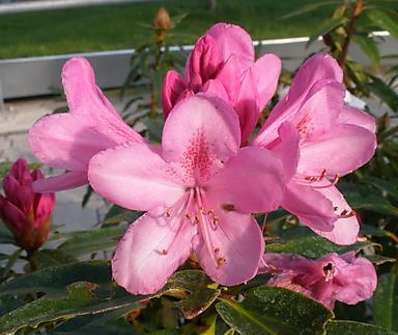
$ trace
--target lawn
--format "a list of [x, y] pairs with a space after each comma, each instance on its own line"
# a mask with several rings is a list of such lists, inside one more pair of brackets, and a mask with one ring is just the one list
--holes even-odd
[[313, 2], [313, 0], [218, 0], [218, 5], [215, 11], [209, 11], [207, 0], [170, 0], [164, 1], [105, 6], [78, 8], [50, 11], [0, 15], [0, 58], [8, 58], [106, 50], [111, 50], [135, 47], [152, 37], [151, 32], [141, 24], [151, 24], [156, 9], [161, 5], [165, 6], [173, 15], [184, 13], [188, 14], [184, 21], [179, 25], [173, 38], [175, 42], [191, 42], [214, 22], [223, 21], [237, 23], [245, 27], [256, 39], [271, 38], [279, 38], [308, 35], [330, 12], [330, 7], [319, 10], [314, 14], [282, 20], [282, 16], [305, 5]]

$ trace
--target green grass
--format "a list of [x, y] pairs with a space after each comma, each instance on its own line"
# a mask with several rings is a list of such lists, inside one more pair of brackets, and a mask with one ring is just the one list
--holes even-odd
[[315, 0], [218, 0], [218, 7], [213, 13], [207, 8], [208, 0], [169, 0], [169, 1], [80, 8], [40, 12], [0, 15], [0, 58], [9, 58], [46, 55], [90, 51], [110, 50], [136, 47], [152, 37], [151, 32], [139, 23], [151, 24], [156, 9], [162, 4], [174, 15], [188, 12], [187, 18], [179, 25], [173, 38], [177, 42], [192, 42], [212, 24], [218, 21], [227, 21], [242, 25], [256, 38], [279, 38], [308, 35], [330, 12], [330, 8], [324, 8], [314, 13], [285, 20], [279, 19], [284, 15]]

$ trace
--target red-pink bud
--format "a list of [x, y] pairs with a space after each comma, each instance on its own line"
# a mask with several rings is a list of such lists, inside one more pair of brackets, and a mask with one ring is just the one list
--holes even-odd
[[4, 196], [0, 195], [0, 216], [7, 226], [13, 233], [17, 244], [28, 251], [33, 251], [41, 247], [47, 239], [51, 222], [51, 217], [55, 203], [55, 197], [53, 193], [42, 194], [33, 192], [32, 183], [36, 180], [44, 178], [40, 170], [30, 171], [25, 160], [19, 158], [12, 166], [9, 173], [4, 177], [3, 182]]

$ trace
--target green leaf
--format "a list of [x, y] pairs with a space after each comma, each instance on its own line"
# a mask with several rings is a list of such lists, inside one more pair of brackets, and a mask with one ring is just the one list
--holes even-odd
[[372, 63], [372, 64], [376, 66], [380, 64], [380, 55], [377, 44], [375, 42], [371, 37], [360, 35], [355, 35], [354, 40], [368, 57]]
[[392, 111], [397, 112], [398, 112], [398, 94], [382, 80], [374, 76], [369, 77], [373, 80], [365, 86], [375, 95], [381, 99], [384, 103], [390, 107]]
[[33, 258], [39, 269], [41, 269], [49, 267], [57, 266], [65, 264], [76, 263], [78, 262], [78, 260], [72, 256], [67, 254], [65, 254], [58, 250], [52, 250], [46, 249], [44, 250], [40, 250], [34, 253]]
[[104, 220], [104, 224], [107, 225], [118, 224], [122, 222], [125, 222], [130, 223], [134, 221], [140, 216], [142, 215], [142, 212], [128, 210], [119, 206], [115, 205], [113, 205], [106, 214]]
[[326, 334], [329, 335], [398, 335], [397, 333], [388, 330], [369, 324], [352, 321], [330, 321], [327, 325], [327, 330]]
[[397, 320], [398, 312], [398, 277], [396, 273], [387, 273], [380, 276], [378, 282], [378, 286], [373, 298], [373, 308], [374, 320], [376, 324], [390, 330], [398, 331], [398, 318]]
[[267, 252], [276, 253], [290, 253], [299, 255], [310, 258], [319, 258], [327, 254], [334, 252], [341, 254], [351, 251], [357, 251], [373, 244], [368, 241], [362, 242], [358, 242], [352, 245], [346, 246], [339, 246], [315, 234], [308, 229], [303, 227], [298, 227], [296, 228], [292, 228], [288, 230], [289, 233], [282, 236], [280, 241], [267, 244]]
[[374, 193], [370, 193], [366, 194], [357, 192], [346, 192], [344, 193], [347, 199], [348, 203], [350, 203], [351, 207], [355, 209], [364, 209], [383, 214], [398, 216], [398, 208], [393, 206], [387, 199]]
[[315, 33], [311, 35], [309, 40], [306, 45], [306, 47], [309, 47], [313, 42], [317, 40], [318, 37], [322, 36], [335, 29], [345, 24], [347, 20], [345, 17], [340, 17], [336, 18], [332, 18], [325, 21], [318, 27]]
[[238, 333], [246, 335], [319, 335], [324, 334], [325, 323], [334, 315], [322, 305], [298, 293], [286, 289], [270, 287], [261, 287], [250, 290], [244, 300], [240, 303], [230, 299], [220, 298], [221, 302], [216, 305], [216, 310], [227, 324], [238, 331]]
[[293, 11], [288, 14], [283, 16], [282, 19], [287, 19], [293, 17], [298, 16], [315, 11], [322, 7], [330, 5], [340, 4], [342, 2], [340, 1], [333, 0], [331, 1], [321, 1], [303, 6], [299, 9], [295, 11]]
[[178, 305], [186, 319], [192, 319], [206, 310], [217, 298], [220, 294], [220, 289], [217, 288], [201, 270], [183, 270], [174, 274], [174, 275], [168, 282], [164, 289], [160, 293], [160, 295], [167, 294], [182, 298]]
[[95, 261], [90, 261], [47, 268], [28, 274], [18, 277], [13, 280], [0, 285], [0, 296], [5, 295], [19, 295], [29, 293], [36, 293], [41, 292], [49, 294], [57, 294], [64, 293], [66, 286], [74, 282], [82, 281], [91, 282], [97, 284], [111, 284], [111, 274], [110, 263], [107, 261], [97, 260]]
[[100, 229], [75, 232], [69, 234], [70, 238], [61, 244], [57, 249], [59, 251], [65, 254], [71, 255], [77, 257], [85, 256], [99, 251], [104, 251], [109, 250], [114, 248], [126, 229], [125, 225], [117, 225], [119, 226], [105, 227]]
[[77, 282], [67, 287], [67, 295], [60, 297], [50, 298], [45, 296], [12, 311], [0, 317], [0, 335], [13, 334], [19, 330], [27, 327], [32, 328], [36, 328], [45, 323], [70, 319], [79, 316], [102, 313], [109, 311], [115, 310], [129, 306], [133, 307], [137, 301], [143, 300], [140, 296], [122, 296], [111, 299], [107, 298], [100, 298], [96, 296], [96, 285], [88, 282]]
[[398, 38], [398, 17], [395, 13], [390, 15], [384, 11], [378, 10], [373, 10], [368, 12], [368, 17], [377, 25], [381, 28], [386, 30], [390, 32], [393, 37]]

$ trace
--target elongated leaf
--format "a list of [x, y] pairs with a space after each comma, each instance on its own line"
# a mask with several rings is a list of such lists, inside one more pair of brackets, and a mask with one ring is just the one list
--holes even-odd
[[0, 335], [13, 334], [17, 331], [26, 327], [35, 328], [39, 327], [41, 324], [54, 321], [70, 319], [78, 316], [102, 313], [126, 307], [130, 305], [133, 307], [136, 302], [142, 300], [142, 297], [136, 296], [123, 296], [111, 299], [107, 298], [106, 299], [97, 297], [95, 292], [96, 288], [95, 284], [84, 282], [78, 282], [68, 286], [68, 292], [66, 296], [50, 298], [46, 296], [27, 304], [0, 317]]
[[111, 284], [111, 274], [110, 263], [107, 261], [89, 261], [48, 268], [24, 275], [13, 280], [0, 285], [0, 296], [5, 295], [19, 295], [29, 293], [43, 292], [49, 294], [56, 294], [64, 293], [66, 286], [75, 282], [82, 281], [91, 282], [97, 284]]
[[388, 273], [381, 276], [378, 281], [378, 286], [374, 296], [373, 304], [374, 320], [376, 324], [385, 328], [389, 330], [398, 331], [398, 318], [397, 320], [398, 312], [398, 277], [396, 273]]
[[379, 10], [371, 10], [368, 14], [369, 18], [377, 25], [381, 28], [386, 30], [390, 32], [394, 37], [398, 38], [398, 15], [394, 14], [389, 15], [389, 14], [383, 11]]
[[14, 238], [12, 234], [1, 220], [0, 221], [0, 244], [15, 244], [15, 242]]
[[115, 205], [113, 205], [109, 210], [105, 216], [104, 220], [104, 224], [107, 225], [114, 224], [118, 224], [122, 222], [125, 222], [130, 223], [134, 221], [140, 216], [142, 215], [142, 212], [128, 210], [119, 206]]
[[231, 327], [237, 330], [238, 333], [246, 335], [305, 335], [303, 334], [319, 335], [324, 334], [325, 323], [334, 315], [322, 305], [300, 294], [285, 289], [266, 287], [259, 287], [250, 291], [241, 303], [227, 299], [219, 299], [222, 301], [216, 305], [216, 309], [225, 322]]
[[366, 84], [366, 87], [375, 95], [383, 101], [381, 102], [383, 102], [390, 107], [392, 111], [397, 112], [398, 112], [398, 94], [382, 80], [374, 76], [371, 76], [372, 80], [372, 82], [368, 84]]
[[301, 255], [310, 258], [319, 258], [327, 254], [334, 252], [341, 254], [351, 251], [357, 251], [371, 245], [372, 243], [368, 241], [355, 243], [355, 244], [347, 246], [339, 246], [321, 237], [316, 235], [308, 229], [303, 227], [289, 229], [289, 233], [281, 237], [281, 241], [271, 243], [267, 244], [267, 252], [278, 253], [289, 253]]
[[316, 32], [311, 35], [309, 40], [306, 45], [307, 47], [311, 45], [318, 37], [322, 36], [335, 29], [345, 24], [347, 19], [344, 17], [339, 17], [337, 18], [332, 18], [325, 21], [318, 27], [317, 26]]
[[370, 37], [359, 35], [358, 35], [354, 37], [354, 41], [356, 42], [372, 63], [374, 65], [379, 65], [380, 61], [380, 54], [377, 45], [374, 40]]
[[77, 257], [79, 257], [91, 254], [95, 252], [102, 251], [110, 250], [114, 248], [126, 229], [125, 225], [119, 225], [121, 226], [108, 227], [100, 229], [77, 232], [72, 233], [70, 238], [60, 245], [57, 249], [65, 254], [68, 254]]
[[327, 330], [326, 334], [329, 335], [398, 335], [397, 333], [388, 330], [369, 324], [352, 321], [330, 321], [327, 325]]
[[364, 209], [383, 214], [398, 216], [398, 208], [394, 206], [385, 198], [376, 194], [372, 193], [365, 194], [356, 192], [346, 192], [345, 196], [352, 208], [357, 209]]

